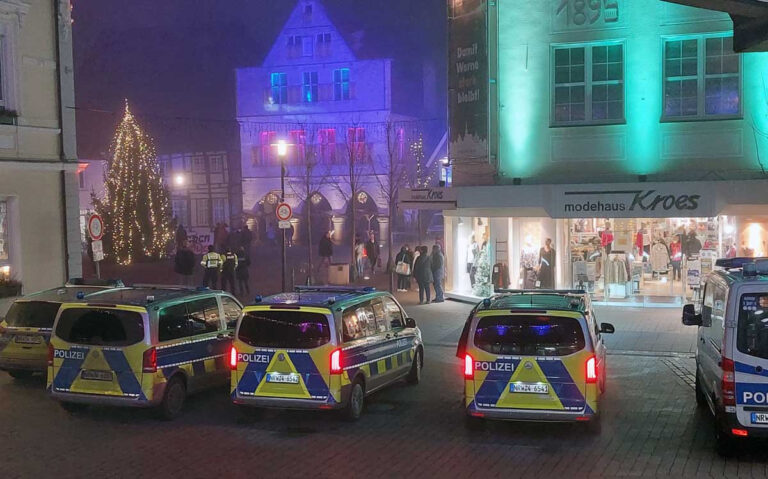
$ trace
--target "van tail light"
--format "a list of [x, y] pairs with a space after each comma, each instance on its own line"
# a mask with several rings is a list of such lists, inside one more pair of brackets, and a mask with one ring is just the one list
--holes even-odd
[[230, 350], [230, 352], [229, 365], [231, 370], [236, 370], [237, 368], [238, 361], [237, 360], [237, 351], [236, 349], [233, 345]]
[[474, 379], [474, 359], [469, 354], [465, 354], [464, 363], [464, 375], [465, 379]]
[[722, 379], [721, 384], [723, 404], [725, 406], [736, 406], [735, 378], [735, 366], [733, 360], [725, 357], [721, 357]]
[[732, 435], [740, 437], [748, 437], [748, 430], [737, 428], [732, 428], [731, 431]]
[[598, 372], [597, 369], [596, 358], [593, 354], [586, 362], [586, 384], [592, 384], [597, 383]]
[[331, 353], [330, 358], [330, 374], [340, 374], [343, 372], [342, 365], [342, 349], [336, 349]]
[[142, 372], [147, 373], [153, 373], [157, 372], [157, 353], [156, 348], [153, 347], [146, 350], [143, 355], [143, 361]]
[[48, 346], [47, 355], [47, 360], [48, 366], [53, 366], [54, 360], [54, 348], [49, 342]]

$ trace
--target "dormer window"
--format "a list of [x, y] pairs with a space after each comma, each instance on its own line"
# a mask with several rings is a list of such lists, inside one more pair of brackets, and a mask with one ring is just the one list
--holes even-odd
[[317, 34], [317, 42], [322, 45], [326, 46], [330, 44], [331, 42], [331, 34], [329, 33], [319, 33], [321, 34]]
[[313, 8], [312, 4], [306, 4], [304, 7], [304, 15], [307, 16], [311, 16], [313, 12]]

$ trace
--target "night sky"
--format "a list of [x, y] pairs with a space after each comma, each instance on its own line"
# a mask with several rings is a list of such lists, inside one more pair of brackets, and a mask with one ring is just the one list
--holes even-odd
[[[238, 129], [235, 121], [234, 68], [260, 65], [295, 4], [293, 0], [73, 0], [73, 25], [79, 156], [86, 159], [102, 157], [107, 151], [125, 98], [129, 99], [135, 114], [154, 138], [159, 153], [211, 150], [238, 150]], [[439, 71], [439, 87], [444, 88], [445, 50], [445, 0], [324, 0], [331, 18], [350, 44], [354, 40], [363, 58], [390, 57], [402, 66], [412, 65], [415, 76], [422, 62], [432, 62]]]

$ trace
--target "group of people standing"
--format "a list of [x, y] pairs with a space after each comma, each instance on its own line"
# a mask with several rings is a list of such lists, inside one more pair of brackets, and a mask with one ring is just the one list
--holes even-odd
[[403, 292], [410, 290], [411, 278], [415, 279], [419, 289], [419, 304], [429, 303], [431, 295], [430, 283], [434, 289], [435, 297], [431, 302], [435, 303], [444, 302], [444, 294], [443, 285], [445, 274], [445, 259], [440, 244], [435, 244], [432, 248], [431, 255], [427, 246], [417, 246], [413, 252], [407, 244], [403, 246], [395, 258], [396, 270], [398, 278], [398, 291]]
[[380, 259], [380, 245], [376, 242], [374, 233], [370, 232], [368, 236], [368, 240], [364, 242], [358, 237], [355, 240], [355, 246], [354, 250], [355, 258], [355, 262], [354, 267], [356, 267], [357, 277], [364, 277], [365, 271], [369, 271], [372, 277], [375, 273], [375, 268], [381, 266]]

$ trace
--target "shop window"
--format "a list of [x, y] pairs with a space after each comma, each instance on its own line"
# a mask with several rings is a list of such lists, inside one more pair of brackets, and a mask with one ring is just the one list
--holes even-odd
[[624, 123], [624, 62], [623, 43], [610, 43], [608, 44], [555, 47], [553, 51], [554, 61], [554, 84], [553, 125], [598, 124]]
[[741, 113], [741, 86], [740, 57], [733, 50], [733, 40], [731, 36], [718, 35], [664, 40], [664, 107], [663, 116], [665, 120], [712, 119], [727, 117], [738, 117]]

